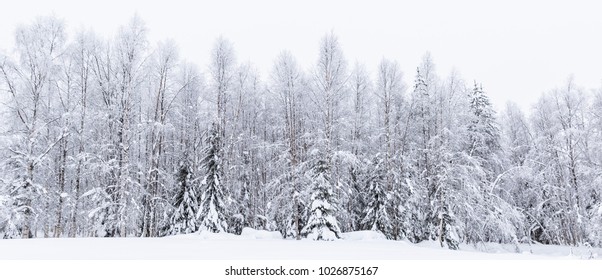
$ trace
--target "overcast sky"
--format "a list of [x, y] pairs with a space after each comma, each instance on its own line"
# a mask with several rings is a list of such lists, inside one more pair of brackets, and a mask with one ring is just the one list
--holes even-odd
[[88, 3], [81, 1], [34, 1], [20, 0], [0, 4], [0, 49], [12, 49], [14, 29], [17, 24], [31, 22], [36, 16], [53, 14], [65, 20], [70, 31], [83, 27], [94, 29], [100, 35], [111, 36], [136, 13], [146, 22], [151, 42], [172, 37], [178, 44], [182, 57], [199, 65], [205, 71], [211, 47], [216, 37], [222, 35], [234, 43], [239, 63], [250, 61], [265, 74], [280, 51], [289, 49], [306, 69], [310, 69], [317, 59], [319, 39], [331, 29], [338, 35], [345, 55], [351, 65], [356, 61], [363, 62], [373, 74], [382, 57], [397, 60], [402, 68], [406, 83], [412, 84], [416, 68], [427, 51], [431, 53], [440, 76], [445, 77], [454, 67], [470, 84], [474, 79], [481, 83], [499, 109], [508, 100], [513, 100], [526, 109], [544, 92], [563, 84], [570, 75], [574, 75], [576, 82], [586, 89], [602, 87], [602, 5], [592, 1], [456, 1], [330, 1], [323, 0], [287, 1], [254, 0], [250, 1], [142, 1], [107, 0]]

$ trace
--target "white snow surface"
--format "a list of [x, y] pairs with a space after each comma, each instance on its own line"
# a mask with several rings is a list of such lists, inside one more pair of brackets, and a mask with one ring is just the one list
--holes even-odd
[[204, 232], [158, 238], [48, 238], [0, 240], [0, 259], [61, 259], [65, 260], [92, 259], [139, 259], [143, 260], [162, 259], [192, 259], [237, 260], [255, 259], [272, 260], [280, 259], [289, 260], [299, 259], [304, 260], [401, 260], [405, 259], [416, 260], [442, 260], [521, 259], [586, 259], [590, 257], [599, 258], [602, 254], [602, 249], [596, 248], [521, 244], [521, 253], [515, 253], [515, 245], [485, 244], [477, 246], [462, 244], [458, 252], [442, 248], [435, 242], [424, 242], [416, 245], [406, 241], [386, 240], [381, 233], [370, 231], [344, 233], [342, 240], [331, 241], [295, 240], [282, 239], [280, 233], [245, 228], [242, 235]]
[[282, 235], [280, 232], [276, 231], [257, 230], [252, 228], [243, 228], [242, 233], [241, 231], [241, 236], [244, 237], [251, 239], [282, 239]]
[[376, 240], [386, 240], [386, 238], [383, 233], [376, 231], [371, 231], [365, 230], [367, 231], [359, 231], [343, 233], [343, 239], [347, 241], [357, 241]]

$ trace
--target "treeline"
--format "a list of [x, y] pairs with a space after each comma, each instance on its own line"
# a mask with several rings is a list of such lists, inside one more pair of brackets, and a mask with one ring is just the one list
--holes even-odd
[[303, 69], [286, 50], [278, 56], [269, 75], [262, 78], [251, 64], [238, 64], [230, 41], [217, 38], [205, 73], [179, 57], [175, 42], [148, 43], [144, 23], [137, 17], [120, 29], [116, 38], [101, 39], [91, 31], [80, 31], [68, 40], [63, 21], [53, 17], [41, 17], [16, 29], [14, 50], [0, 56], [0, 91], [3, 109], [0, 160], [0, 235], [4, 238], [162, 236], [203, 231], [240, 233], [244, 227], [279, 231], [287, 238], [337, 239], [346, 231], [377, 230], [390, 239], [415, 241], [434, 240], [453, 250], [463, 243], [491, 242], [602, 245], [602, 209], [600, 203], [602, 146], [602, 93], [583, 90], [572, 81], [543, 95], [528, 116], [510, 102], [499, 115], [494, 110], [483, 87], [477, 83], [466, 84], [455, 72], [444, 78], [438, 76], [432, 59], [427, 53], [415, 72], [405, 77], [396, 61], [383, 59], [375, 73], [369, 73], [362, 64], [348, 65], [337, 37], [330, 32], [317, 45], [318, 60], [310, 69]]

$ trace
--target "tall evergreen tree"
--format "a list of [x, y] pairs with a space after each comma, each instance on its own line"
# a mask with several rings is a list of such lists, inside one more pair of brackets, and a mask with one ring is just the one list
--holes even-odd
[[228, 232], [228, 218], [227, 211], [224, 199], [224, 191], [222, 183], [222, 177], [220, 165], [222, 160], [219, 156], [220, 155], [221, 141], [220, 133], [215, 123], [210, 130], [207, 142], [208, 146], [203, 163], [206, 174], [201, 184], [202, 194], [200, 201], [200, 209], [197, 215], [199, 222], [199, 228], [201, 231], [220, 232]]
[[[500, 165], [499, 158], [494, 157], [500, 152], [500, 130], [495, 118], [495, 113], [487, 95], [483, 90], [481, 85], [477, 85], [475, 81], [474, 89], [470, 92], [470, 110], [472, 114], [468, 129], [470, 140], [468, 150], [470, 155], [479, 159], [484, 167], [489, 169], [493, 173], [495, 168]], [[488, 179], [492, 181], [492, 174], [488, 174]]]
[[198, 203], [198, 193], [195, 185], [191, 182], [192, 176], [186, 164], [181, 163], [177, 176], [178, 191], [173, 205], [174, 205], [176, 209], [172, 218], [170, 230], [170, 234], [190, 233], [198, 230], [197, 217], [199, 204]]
[[434, 103], [437, 86], [437, 78], [434, 72], [434, 65], [428, 55], [423, 58], [421, 66], [417, 70], [414, 86], [411, 96], [410, 115], [413, 124], [411, 128], [412, 139], [410, 139], [413, 159], [413, 163], [407, 175], [401, 195], [406, 196], [399, 200], [403, 202], [400, 215], [401, 226], [401, 235], [413, 242], [418, 242], [430, 239], [434, 223], [432, 202], [436, 192], [438, 180], [437, 175], [437, 142], [435, 122], [435, 110]]
[[328, 170], [328, 162], [319, 157], [314, 166], [312, 172], [312, 189], [310, 215], [306, 224], [301, 233], [314, 240], [332, 240], [341, 238], [341, 233], [336, 216], [337, 206], [335, 198], [333, 195], [333, 187], [330, 182]]
[[382, 232], [387, 238], [391, 239], [393, 238], [392, 225], [389, 212], [390, 202], [392, 197], [390, 193], [386, 188], [386, 178], [385, 174], [386, 170], [384, 166], [383, 159], [377, 156], [377, 157], [374, 161], [373, 170], [368, 183], [368, 189], [367, 198], [368, 202], [365, 211], [365, 215], [363, 220], [364, 228], [371, 230]]
[[[467, 166], [473, 170], [470, 178], [477, 185], [472, 193], [474, 198], [478, 198], [480, 202], [475, 206], [479, 226], [478, 230], [472, 229], [474, 241], [513, 242], [518, 243], [517, 231], [522, 225], [522, 215], [516, 208], [500, 198], [504, 195], [498, 184], [503, 175], [502, 168], [502, 156], [500, 132], [499, 126], [495, 118], [496, 113], [481, 85], [475, 84], [468, 97], [470, 113], [467, 120], [467, 146], [466, 151], [468, 157]], [[475, 227], [468, 223], [467, 227]]]

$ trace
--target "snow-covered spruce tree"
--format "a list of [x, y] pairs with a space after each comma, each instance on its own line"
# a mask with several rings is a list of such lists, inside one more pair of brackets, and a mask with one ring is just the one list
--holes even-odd
[[327, 162], [320, 157], [315, 164], [311, 173], [312, 179], [312, 190], [310, 211], [310, 215], [307, 223], [301, 233], [314, 240], [333, 240], [341, 238], [341, 233], [336, 216], [337, 206], [335, 197], [333, 195], [333, 187], [330, 182]]
[[460, 168], [458, 156], [446, 143], [450, 137], [444, 130], [438, 132], [436, 138], [439, 142], [434, 153], [436, 157], [434, 161], [433, 168], [436, 172], [436, 180], [434, 192], [430, 198], [431, 210], [428, 219], [430, 222], [428, 230], [430, 239], [438, 241], [441, 247], [447, 246], [449, 249], [456, 250], [459, 242], [456, 227], [456, 219], [453, 207], [456, 200], [465, 195], [463, 191], [462, 178], [457, 178], [458, 174], [455, 169]]
[[438, 79], [434, 72], [434, 65], [428, 53], [423, 59], [422, 65], [418, 67], [413, 90], [410, 100], [410, 117], [411, 121], [410, 134], [410, 141], [412, 164], [403, 183], [405, 188], [401, 191], [408, 197], [403, 202], [400, 215], [402, 236], [415, 243], [429, 239], [432, 232], [430, 230], [436, 222], [430, 218], [434, 216], [431, 202], [436, 191], [438, 180], [437, 176], [436, 163], [438, 142], [436, 135], [436, 110], [434, 106], [438, 83]]
[[348, 181], [350, 194], [347, 200], [347, 212], [351, 215], [352, 221], [351, 230], [360, 230], [365, 229], [364, 226], [363, 221], [368, 203], [367, 192], [367, 188], [369, 173], [368, 168], [370, 165], [370, 161], [366, 159], [362, 161], [358, 160], [357, 164], [353, 165], [349, 168], [349, 177]]
[[[479, 214], [478, 219], [481, 225], [473, 229], [473, 241], [501, 242], [508, 243], [512, 242], [516, 244], [518, 240], [517, 232], [522, 228], [524, 218], [520, 212], [500, 196], [504, 193], [498, 185], [504, 174], [501, 169], [503, 161], [502, 156], [500, 130], [495, 117], [496, 113], [481, 85], [475, 85], [468, 98], [470, 113], [467, 121], [467, 146], [466, 151], [469, 161], [474, 161], [472, 174], [481, 174], [481, 176], [471, 176], [477, 178], [476, 182], [481, 201], [477, 206]], [[474, 227], [474, 223], [469, 223], [466, 227]]]
[[385, 182], [386, 178], [383, 159], [378, 154], [374, 161], [368, 184], [367, 202], [367, 206], [365, 210], [365, 215], [362, 221], [364, 228], [382, 233], [389, 239], [393, 239], [392, 226], [390, 216], [388, 212], [391, 196], [386, 189]]
[[493, 176], [500, 164], [499, 153], [501, 149], [500, 142], [500, 130], [495, 119], [495, 113], [488, 97], [483, 90], [481, 85], [475, 83], [474, 87], [469, 96], [470, 102], [471, 122], [468, 127], [468, 131], [470, 139], [468, 150], [470, 155], [480, 160], [482, 166], [488, 170], [487, 179], [493, 182]]
[[201, 184], [202, 194], [200, 200], [200, 208], [197, 215], [200, 231], [208, 231], [216, 233], [229, 231], [227, 222], [228, 218], [224, 197], [224, 191], [222, 183], [222, 177], [220, 165], [221, 161], [219, 149], [221, 148], [221, 141], [220, 132], [217, 128], [217, 124], [213, 123], [207, 141], [208, 147], [206, 152], [206, 156], [203, 162], [206, 174]]
[[[174, 116], [173, 120], [174, 131], [178, 131], [174, 144], [171, 148], [181, 154], [177, 157], [180, 163], [173, 165], [178, 169], [173, 172], [175, 181], [174, 194], [169, 196], [173, 211], [170, 220], [170, 228], [168, 234], [177, 234], [181, 232], [186, 232], [191, 228], [193, 232], [198, 230], [198, 224], [197, 215], [199, 207], [199, 200], [200, 194], [197, 180], [197, 176], [203, 156], [200, 151], [201, 147], [200, 143], [202, 134], [201, 121], [203, 118], [201, 112], [208, 113], [208, 110], [204, 110], [197, 101], [201, 92], [204, 87], [204, 80], [194, 65], [187, 63], [183, 63], [179, 65], [178, 77], [178, 84], [181, 89], [174, 99], [172, 112]], [[174, 224], [177, 224], [176, 219], [182, 222], [187, 220], [188, 228], [180, 226], [179, 230], [175, 230]], [[181, 198], [183, 202], [192, 201], [181, 208], [179, 202]], [[191, 216], [186, 216], [194, 209], [194, 214]], [[175, 216], [180, 215], [178, 219]], [[187, 173], [185, 177], [183, 173]], [[194, 227], [190, 226], [194, 223]]]
[[198, 203], [198, 193], [195, 185], [191, 182], [192, 176], [187, 165], [185, 163], [181, 163], [178, 173], [176, 177], [178, 187], [178, 191], [176, 195], [174, 205], [176, 209], [173, 215], [170, 230], [170, 234], [185, 234], [198, 231], [197, 216], [199, 204]]

